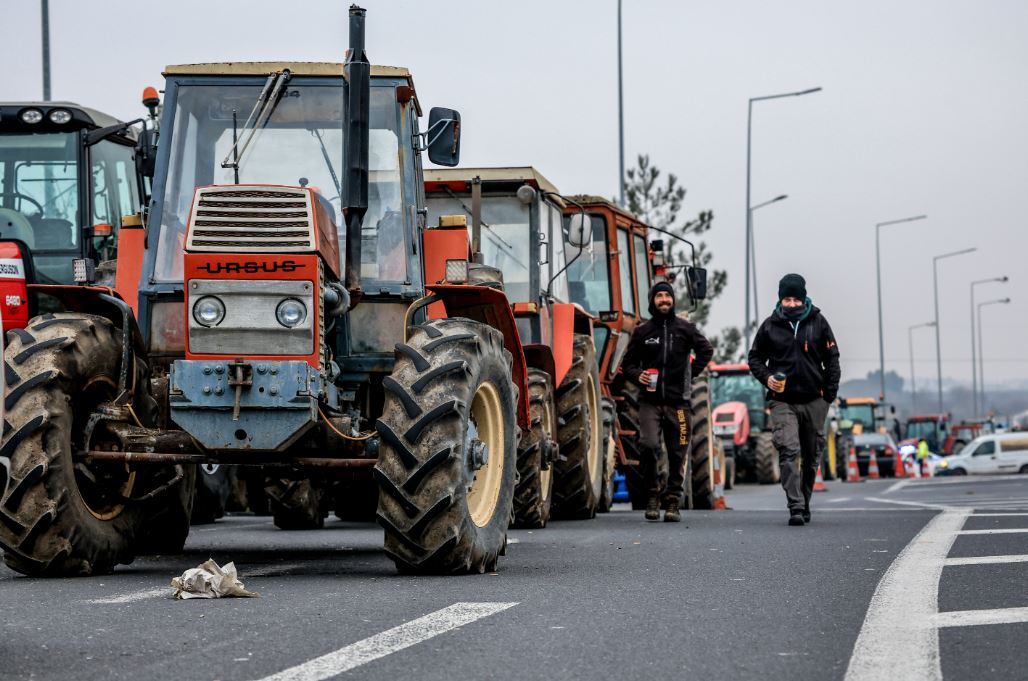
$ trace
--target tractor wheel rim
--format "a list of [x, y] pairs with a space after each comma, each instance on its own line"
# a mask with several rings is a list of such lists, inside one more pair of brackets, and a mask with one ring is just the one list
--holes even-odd
[[590, 372], [586, 382], [588, 392], [587, 397], [591, 421], [589, 425], [591, 430], [590, 446], [587, 451], [587, 464], [591, 482], [599, 479], [602, 458], [606, 451], [601, 442], [601, 423], [602, 417], [596, 395], [596, 387], [593, 377]]
[[[552, 486], [551, 483], [554, 463], [551, 456], [551, 460], [546, 469], [540, 471], [539, 479], [541, 487], [540, 499], [544, 502], [549, 498]], [[551, 408], [547, 402], [542, 415], [542, 436], [552, 442], [553, 438], [553, 433], [551, 413]]]
[[[486, 527], [494, 517], [503, 485], [503, 478], [505, 466], [505, 446], [504, 423], [500, 397], [496, 387], [489, 383], [482, 383], [477, 389], [471, 404], [470, 417], [477, 432], [477, 439], [487, 448], [487, 462], [475, 471], [467, 494], [467, 506], [473, 522], [478, 528]], [[466, 451], [464, 456], [471, 456], [471, 451]]]
[[[76, 463], [76, 479], [78, 495], [88, 512], [100, 521], [109, 521], [119, 516], [124, 509], [124, 500], [130, 497], [135, 483], [136, 473], [130, 470], [128, 464], [109, 463], [88, 465], [84, 463]], [[100, 375], [92, 377], [72, 400], [72, 410], [82, 409], [81, 404], [98, 403], [105, 399], [113, 398], [118, 386], [108, 377]], [[95, 480], [103, 476], [104, 472], [119, 476], [124, 474], [116, 493], [112, 498], [95, 484]]]

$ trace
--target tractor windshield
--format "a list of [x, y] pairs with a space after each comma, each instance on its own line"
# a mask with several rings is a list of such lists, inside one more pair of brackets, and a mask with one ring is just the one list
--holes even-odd
[[608, 268], [608, 252], [606, 234], [606, 220], [602, 215], [589, 214], [592, 231], [592, 242], [579, 254], [579, 248], [565, 243], [565, 255], [569, 261], [574, 259], [567, 269], [569, 283], [571, 302], [579, 304], [587, 311], [593, 314], [612, 309]]
[[925, 420], [923, 421], [908, 421], [906, 428], [906, 438], [921, 439], [925, 439], [928, 444], [931, 451], [940, 451], [939, 446], [939, 426], [938, 422], [931, 420]]
[[32, 250], [37, 271], [44, 283], [71, 281], [70, 253], [78, 253], [80, 233], [79, 202], [79, 169], [78, 162], [79, 132], [51, 132], [47, 133], [0, 133], [0, 236], [21, 240]]
[[848, 430], [859, 423], [864, 431], [873, 431], [875, 426], [874, 406], [870, 404], [849, 404], [839, 408], [838, 415], [838, 419], [842, 428]]
[[[156, 281], [180, 281], [186, 222], [196, 186], [236, 184], [235, 169], [222, 167], [222, 160], [232, 157], [234, 139], [243, 139], [242, 128], [262, 89], [262, 81], [249, 85], [202, 84], [176, 86], [173, 96], [174, 116], [171, 132], [162, 130], [162, 144], [169, 144], [168, 170], [163, 189], [163, 204], [155, 274]], [[263, 126], [257, 131], [238, 163], [238, 183], [314, 187], [332, 207], [339, 235], [341, 258], [345, 244], [339, 182], [342, 175], [343, 128], [341, 80], [317, 84], [289, 84]], [[366, 288], [368, 280], [387, 282], [404, 281], [407, 277], [406, 240], [399, 125], [394, 87], [372, 87], [370, 112], [369, 205], [362, 227], [361, 276]]]
[[743, 402], [750, 409], [763, 409], [765, 400], [765, 389], [749, 372], [741, 373], [719, 373], [711, 378], [711, 400], [714, 405], [719, 405], [731, 402]]

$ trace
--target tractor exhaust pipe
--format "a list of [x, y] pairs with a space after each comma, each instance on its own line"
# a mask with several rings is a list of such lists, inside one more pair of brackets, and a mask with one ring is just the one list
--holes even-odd
[[352, 4], [349, 11], [349, 48], [344, 68], [344, 74], [348, 85], [344, 101], [345, 125], [344, 156], [343, 155], [345, 201], [343, 211], [345, 223], [345, 286], [352, 293], [360, 289], [361, 225], [368, 206], [369, 182], [370, 76], [371, 67], [365, 51], [365, 22], [366, 10]]

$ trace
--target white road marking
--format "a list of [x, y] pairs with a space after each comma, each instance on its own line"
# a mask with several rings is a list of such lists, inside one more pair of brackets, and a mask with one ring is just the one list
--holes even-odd
[[[121, 604], [159, 598], [169, 598], [173, 592], [171, 586], [147, 588], [114, 597], [91, 599], [86, 602], [92, 604]], [[271, 565], [250, 569], [240, 572], [240, 577], [244, 579], [277, 575], [302, 567], [299, 563]]]
[[1028, 554], [1013, 554], [1011, 555], [979, 556], [947, 558], [945, 562], [946, 566], [974, 565], [983, 564], [997, 564], [1021, 562], [1028, 562]]
[[853, 497], [840, 497], [838, 498], [834, 498], [825, 500], [826, 503], [839, 503], [849, 501]]
[[1028, 528], [1000, 528], [998, 529], [982, 529], [962, 530], [957, 534], [964, 535], [986, 535], [1009, 534], [1028, 533]]
[[455, 604], [344, 647], [294, 667], [289, 668], [265, 678], [260, 681], [320, 681], [337, 675], [480, 619], [513, 607], [517, 602], [487, 602], [477, 603], [463, 602]]
[[191, 530], [191, 533], [196, 532], [210, 532], [220, 530], [231, 530], [262, 526], [266, 525], [270, 526], [270, 522], [266, 521], [257, 521], [255, 522], [229, 523], [215, 523], [208, 527]]
[[909, 479], [908, 481], [913, 487], [926, 487], [940, 485], [969, 484], [983, 484], [1015, 480], [1023, 480], [1024, 476], [1017, 474], [1010, 474], [1008, 475], [997, 475], [976, 477], [970, 479], [964, 476], [957, 476], [935, 477], [928, 479]]
[[941, 680], [938, 630], [927, 626], [911, 626], [912, 622], [926, 622], [937, 614], [939, 583], [945, 559], [956, 537], [970, 513], [968, 509], [946, 511], [934, 517], [909, 543], [890, 566], [880, 581], [872, 598], [846, 672], [845, 681], [877, 681], [884, 678], [917, 679], [924, 681]]
[[941, 612], [936, 614], [932, 620], [932, 627], [944, 627], [1007, 624], [1028, 622], [1028, 607]]
[[911, 483], [911, 479], [903, 479], [898, 481], [885, 490], [883, 493], [886, 494], [892, 493], [901, 489], [905, 487]]
[[950, 510], [951, 507], [938, 504], [910, 501], [896, 500], [873, 497], [867, 497], [866, 500], [881, 503], [902, 505], [935, 510]]
[[987, 512], [983, 513], [977, 513], [973, 514], [973, 517], [999, 517], [1022, 516], [1028, 516], [1028, 512]]

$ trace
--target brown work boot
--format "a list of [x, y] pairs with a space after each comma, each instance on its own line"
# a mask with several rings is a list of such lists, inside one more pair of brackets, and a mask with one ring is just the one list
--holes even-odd
[[651, 521], [659, 520], [660, 500], [659, 496], [651, 496], [648, 500], [644, 516], [646, 520]]
[[664, 522], [680, 522], [681, 518], [680, 507], [680, 501], [678, 497], [673, 497], [668, 500], [668, 505], [664, 517]]

